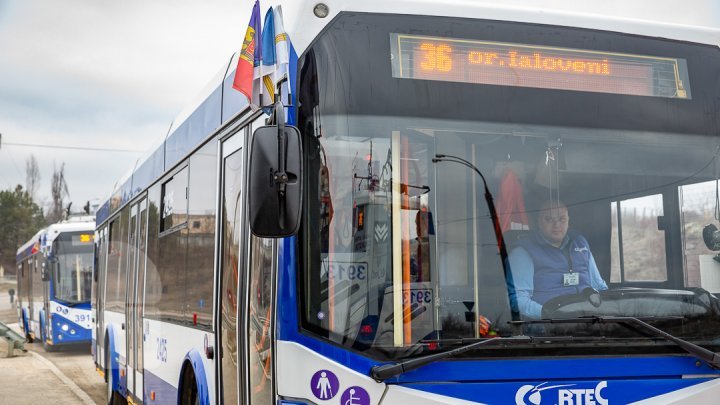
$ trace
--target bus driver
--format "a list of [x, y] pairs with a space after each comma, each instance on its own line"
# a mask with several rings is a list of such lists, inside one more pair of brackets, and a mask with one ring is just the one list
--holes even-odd
[[[607, 290], [607, 285], [600, 275], [586, 239], [575, 231], [568, 232], [569, 220], [567, 207], [560, 201], [548, 201], [541, 205], [538, 217], [538, 230], [519, 240], [509, 256], [509, 261], [512, 273], [518, 307], [521, 315], [536, 319], [542, 318], [542, 306], [551, 299], [558, 296]], [[599, 301], [592, 303], [599, 306]]]

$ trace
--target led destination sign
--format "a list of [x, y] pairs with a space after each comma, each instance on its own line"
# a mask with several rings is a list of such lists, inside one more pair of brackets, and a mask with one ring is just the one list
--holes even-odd
[[391, 34], [391, 45], [393, 77], [401, 78], [554, 89], [687, 99], [691, 98], [686, 63], [684, 59], [613, 53], [553, 47], [399, 34]]
[[79, 234], [77, 235], [72, 235], [71, 240], [71, 245], [74, 246], [82, 245], [86, 244], [90, 244], [94, 242], [94, 235], [90, 234]]

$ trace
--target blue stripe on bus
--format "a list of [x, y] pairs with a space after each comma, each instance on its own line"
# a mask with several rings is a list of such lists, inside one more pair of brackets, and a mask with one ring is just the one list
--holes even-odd
[[296, 86], [297, 84], [297, 72], [298, 56], [291, 42], [290, 44], [289, 55], [289, 78], [288, 82], [289, 86], [292, 90], [291, 95], [292, 97], [291, 104], [288, 108], [287, 120], [287, 124], [292, 125], [297, 125], [297, 118], [296, 114], [297, 110], [296, 106], [297, 104], [297, 98], [298, 90]]
[[[85, 328], [69, 320], [61, 315], [56, 313], [52, 313], [51, 316], [52, 333], [51, 340], [55, 345], [83, 343], [89, 343], [92, 336], [91, 329]], [[65, 331], [61, 327], [66, 324], [69, 330]], [[74, 335], [71, 331], [75, 331]], [[58, 336], [62, 336], [61, 340]]]
[[[386, 381], [388, 383], [410, 383], [428, 381], [437, 381], [439, 374], [446, 381], [484, 381], [489, 383], [494, 381], [543, 380], [555, 380], [607, 378], [645, 378], [674, 377], [684, 375], [720, 375], [720, 371], [712, 369], [704, 361], [697, 365], [697, 360], [690, 356], [654, 356], [632, 357], [625, 356], [612, 358], [558, 358], [534, 359], [531, 363], [524, 359], [442, 361], [411, 371], [400, 376]], [[329, 359], [352, 369], [360, 374], [369, 375], [370, 368], [381, 363], [354, 352], [347, 348], [299, 332], [297, 284], [296, 275], [297, 251], [297, 237], [281, 239], [279, 246], [279, 262], [278, 301], [283, 303], [277, 317], [278, 323], [278, 339], [297, 343]]]
[[[201, 405], [210, 405], [209, 394], [209, 389], [207, 381], [207, 377], [205, 372], [201, 354], [199, 353], [197, 349], [193, 349], [186, 355], [185, 359], [190, 363], [194, 373], [196, 386], [198, 390], [198, 395]], [[179, 387], [182, 382], [182, 374], [181, 372], [180, 380]]]
[[[169, 383], [145, 369], [144, 372], [144, 385], [143, 389], [144, 391], [143, 396], [145, 404], [169, 404], [177, 402], [178, 394], [178, 390]], [[153, 401], [152, 398], [151, 392], [154, 392], [155, 398]]]
[[45, 319], [45, 313], [44, 309], [39, 312], [40, 324], [40, 338], [43, 343], [45, 342], [47, 338], [46, 334]]
[[489, 403], [510, 403], [514, 400], [517, 404], [599, 403], [628, 403], [646, 399], [696, 385], [710, 380], [708, 379], [678, 379], [614, 380], [605, 378], [601, 380], [563, 380], [561, 384], [550, 383], [546, 380], [541, 380], [525, 382], [491, 383], [435, 384], [412, 384], [405, 386], [408, 388], [459, 399]]
[[106, 333], [108, 344], [108, 352], [109, 364], [106, 364], [108, 371], [112, 376], [113, 385], [112, 390], [120, 393], [125, 396], [124, 384], [120, 377], [120, 367], [118, 361], [119, 354], [115, 350], [114, 328], [112, 324], [109, 324]]
[[22, 308], [22, 317], [23, 327], [25, 334], [29, 334], [30, 332], [29, 323], [26, 309], [24, 308]]
[[278, 302], [283, 303], [277, 317], [278, 321], [278, 339], [297, 342], [306, 347], [316, 352], [363, 374], [368, 374], [371, 367], [378, 363], [377, 362], [352, 352], [345, 348], [326, 343], [299, 333], [298, 309], [297, 305], [296, 268], [297, 258], [296, 249], [297, 237], [290, 237], [279, 240], [279, 268]]

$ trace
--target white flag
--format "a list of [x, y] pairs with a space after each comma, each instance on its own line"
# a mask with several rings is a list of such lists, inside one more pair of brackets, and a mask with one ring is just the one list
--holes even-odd
[[282, 10], [280, 4], [274, 8], [275, 39], [276, 59], [277, 68], [275, 72], [275, 83], [285, 76], [289, 79], [286, 87], [290, 93], [289, 78], [289, 53], [290, 45], [288, 36], [284, 28]]

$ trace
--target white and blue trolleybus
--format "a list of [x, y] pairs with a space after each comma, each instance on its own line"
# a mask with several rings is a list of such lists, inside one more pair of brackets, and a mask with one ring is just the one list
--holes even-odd
[[275, 103], [257, 108], [232, 87], [239, 55], [230, 58], [197, 103], [174, 121], [168, 134], [121, 180], [97, 216], [97, 241], [95, 363], [108, 382], [108, 399], [147, 403], [368, 405], [373, 404], [535, 404], [715, 403], [720, 395], [720, 249], [718, 181], [720, 176], [720, 6], [714, 1], [520, 1], [296, 0], [260, 2], [260, 18], [274, 12], [275, 40], [291, 43], [287, 75], [263, 81], [276, 91]]
[[91, 295], [95, 222], [92, 216], [74, 216], [67, 220], [48, 226], [37, 233], [17, 251], [18, 317], [20, 326], [30, 341], [37, 339], [41, 341], [46, 350], [50, 351], [58, 347], [70, 345], [90, 345], [91, 337]]

